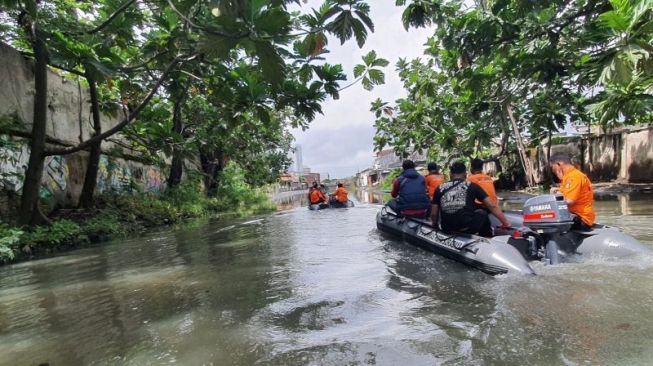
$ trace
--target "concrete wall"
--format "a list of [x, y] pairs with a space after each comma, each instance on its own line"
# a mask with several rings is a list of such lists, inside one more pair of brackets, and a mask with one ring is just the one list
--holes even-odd
[[[581, 168], [594, 182], [616, 181], [638, 183], [644, 182], [648, 183], [653, 182], [653, 127], [644, 126], [619, 129], [605, 134], [572, 138], [567, 143], [552, 145], [552, 154], [559, 152], [565, 152], [571, 155], [575, 164]], [[531, 152], [531, 161], [536, 170], [536, 180], [541, 183], [544, 179], [544, 171], [547, 167], [545, 147], [541, 146]]]
[[[90, 111], [90, 99], [88, 91], [76, 80], [64, 77], [51, 69], [48, 81], [48, 114], [47, 135], [60, 146], [71, 146], [89, 138], [92, 132], [92, 119]], [[161, 167], [146, 165], [137, 161], [137, 153], [112, 142], [103, 142], [102, 146], [104, 154], [101, 159], [98, 180], [98, 192], [120, 191], [130, 191], [137, 187], [141, 189], [157, 192], [163, 189], [166, 172]], [[10, 47], [0, 43], [0, 89], [0, 119], [16, 118], [24, 125], [24, 131], [31, 131], [33, 112], [34, 83], [32, 62]], [[85, 151], [70, 155], [47, 157], [45, 164], [41, 195], [44, 200], [54, 206], [68, 206], [76, 204], [82, 188], [88, 155]], [[4, 178], [0, 183], [0, 216], [10, 216], [15, 210], [15, 202], [22, 189], [22, 180], [20, 176], [24, 173], [29, 155], [28, 141], [20, 138], [12, 137], [8, 140], [15, 142], [14, 148], [0, 150], [0, 170]], [[102, 129], [106, 130], [118, 123], [124, 114], [117, 103], [115, 116], [102, 114]], [[122, 136], [116, 135], [113, 139], [129, 144]], [[131, 160], [119, 156], [132, 156]]]

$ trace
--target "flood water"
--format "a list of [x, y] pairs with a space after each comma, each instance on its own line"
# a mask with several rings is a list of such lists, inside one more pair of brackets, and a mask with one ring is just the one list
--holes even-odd
[[[56, 257], [0, 267], [0, 365], [165, 365], [587, 365], [651, 365], [653, 350], [653, 257], [620, 259], [588, 258], [580, 263], [546, 266], [534, 263], [538, 277], [490, 276], [379, 234], [374, 220], [380, 198], [361, 194], [355, 208], [310, 211], [289, 197], [279, 203], [287, 210], [243, 221], [219, 221], [193, 229], [161, 231], [142, 237], [79, 250]], [[623, 196], [598, 199], [596, 204], [599, 221], [620, 226], [653, 247], [653, 196]], [[520, 205], [512, 199], [506, 205]]]

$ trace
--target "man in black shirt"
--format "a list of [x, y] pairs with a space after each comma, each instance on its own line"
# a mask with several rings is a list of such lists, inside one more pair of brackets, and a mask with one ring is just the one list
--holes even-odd
[[475, 203], [477, 199], [484, 204], [487, 209], [499, 219], [504, 227], [509, 227], [510, 225], [502, 211], [496, 206], [480, 186], [466, 181], [466, 169], [463, 162], [454, 162], [450, 168], [451, 181], [441, 184], [436, 191], [432, 201], [431, 217], [433, 225], [437, 227], [438, 217], [440, 215], [442, 230], [446, 232], [458, 232], [472, 234], [478, 234], [485, 237], [492, 237], [492, 230], [487, 211], [482, 208]]

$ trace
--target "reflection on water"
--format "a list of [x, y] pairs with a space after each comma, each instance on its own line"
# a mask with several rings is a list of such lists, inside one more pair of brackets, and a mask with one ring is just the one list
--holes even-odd
[[[354, 208], [308, 211], [304, 193], [279, 199], [280, 206], [296, 208], [243, 222], [215, 222], [198, 229], [154, 233], [144, 237], [76, 251], [59, 257], [0, 267], [0, 365], [35, 365], [44, 361], [54, 365], [139, 365], [175, 363], [185, 365], [341, 365], [345, 364], [408, 365], [486, 365], [649, 364], [653, 351], [653, 257], [621, 259], [591, 258], [581, 263], [547, 267], [535, 262], [537, 277], [490, 276], [379, 234], [373, 221], [383, 197], [363, 193], [351, 194], [358, 199]], [[653, 211], [649, 196], [621, 196], [596, 200], [599, 221], [620, 226], [653, 246]], [[520, 199], [505, 200], [506, 207], [521, 205]]]

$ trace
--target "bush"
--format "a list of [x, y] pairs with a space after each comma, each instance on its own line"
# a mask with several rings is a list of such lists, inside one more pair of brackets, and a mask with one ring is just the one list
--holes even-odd
[[18, 229], [10, 227], [8, 225], [0, 223], [0, 262], [7, 262], [13, 260], [15, 257], [15, 255], [19, 250], [21, 236], [25, 233]]
[[41, 226], [35, 227], [33, 231], [25, 232], [21, 239], [21, 243], [29, 246], [58, 245], [66, 245], [76, 243], [80, 241], [84, 241], [82, 228], [76, 223], [69, 220], [59, 220], [48, 226]]
[[395, 178], [401, 174], [402, 170], [402, 169], [398, 168], [394, 168], [390, 173], [379, 185], [380, 189], [383, 190], [388, 190], [386, 191], [392, 190], [392, 185]]
[[130, 230], [129, 226], [119, 220], [119, 213], [113, 210], [108, 210], [85, 222], [82, 227], [83, 233], [89, 237], [93, 241], [103, 241], [112, 238], [119, 238], [126, 237]]
[[212, 211], [223, 211], [234, 213], [241, 216], [245, 215], [262, 213], [275, 210], [276, 206], [262, 189], [256, 189], [251, 187], [245, 180], [245, 175], [242, 169], [236, 163], [230, 162], [223, 171], [220, 178], [220, 184], [216, 192], [216, 196], [208, 201], [208, 209]]

